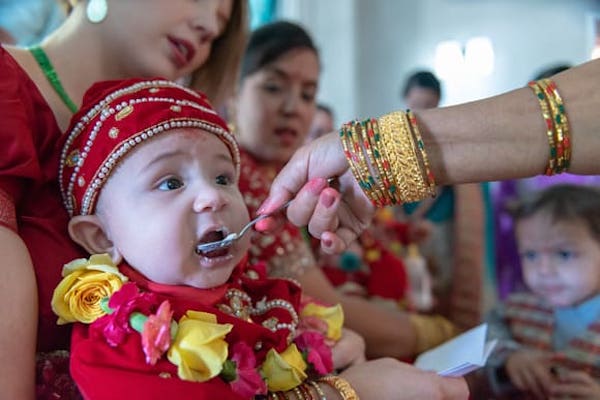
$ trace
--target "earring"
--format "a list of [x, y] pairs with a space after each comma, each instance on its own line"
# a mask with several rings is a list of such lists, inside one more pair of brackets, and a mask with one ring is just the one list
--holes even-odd
[[107, 0], [89, 0], [87, 6], [86, 11], [86, 15], [88, 19], [91, 23], [100, 23], [106, 18], [108, 9]]

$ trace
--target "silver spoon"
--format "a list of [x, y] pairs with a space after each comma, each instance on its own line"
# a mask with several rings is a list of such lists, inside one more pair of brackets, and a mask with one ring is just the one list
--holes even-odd
[[197, 245], [194, 251], [198, 254], [203, 254], [207, 253], [223, 248], [231, 246], [235, 241], [239, 239], [255, 224], [261, 220], [274, 214], [288, 207], [292, 200], [290, 200], [275, 210], [268, 214], [264, 214], [260, 215], [251, 221], [243, 227], [239, 233], [231, 233], [223, 239], [216, 241]]

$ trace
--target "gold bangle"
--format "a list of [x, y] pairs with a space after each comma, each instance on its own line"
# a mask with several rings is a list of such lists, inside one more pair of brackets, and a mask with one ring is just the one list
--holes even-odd
[[549, 79], [543, 79], [537, 82], [546, 93], [549, 105], [552, 112], [552, 118], [555, 127], [557, 150], [557, 172], [559, 173], [566, 172], [569, 167], [571, 154], [570, 143], [569, 126], [567, 116], [562, 99], [554, 82]]
[[404, 203], [419, 201], [429, 196], [429, 188], [425, 181], [423, 172], [418, 160], [416, 147], [410, 129], [410, 124], [404, 112], [394, 112], [386, 115], [379, 118], [379, 124], [387, 155], [391, 164], [390, 177], [395, 183], [399, 190], [400, 201]]
[[430, 167], [429, 161], [425, 147], [416, 118], [413, 112], [407, 109], [407, 117], [411, 127], [416, 143], [416, 145], [420, 152], [424, 171], [423, 172], [428, 181], [430, 195], [433, 197], [436, 193], [435, 186], [436, 188], [435, 179], [433, 173]]
[[321, 388], [318, 384], [318, 383], [312, 380], [308, 380], [307, 383], [311, 385], [315, 390], [316, 391], [319, 398], [318, 400], [327, 400], [325, 394]]
[[547, 97], [538, 82], [532, 81], [528, 85], [534, 92], [539, 102], [546, 129], [546, 133], [550, 151], [548, 161], [545, 172], [546, 175], [552, 175], [556, 173], [557, 165], [556, 141], [554, 125], [549, 108]]
[[376, 182], [369, 172], [369, 167], [364, 153], [364, 149], [361, 142], [361, 132], [356, 127], [361, 124], [356, 121], [352, 121], [343, 125], [340, 131], [340, 136], [345, 154], [351, 169], [359, 185], [375, 206], [381, 201], [381, 195], [377, 189]]
[[339, 392], [343, 400], [359, 400], [359, 396], [348, 382], [344, 379], [338, 376], [330, 375], [319, 378], [318, 381], [325, 383], [329, 385]]

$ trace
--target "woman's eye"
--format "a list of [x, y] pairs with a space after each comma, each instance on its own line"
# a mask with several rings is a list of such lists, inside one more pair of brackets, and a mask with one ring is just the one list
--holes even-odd
[[164, 180], [159, 184], [158, 189], [164, 191], [170, 191], [175, 190], [180, 188], [184, 185], [182, 181], [181, 180], [177, 178], [172, 177]]
[[263, 88], [266, 92], [271, 93], [279, 93], [282, 89], [283, 88], [279, 85], [274, 83], [267, 83], [263, 85]]

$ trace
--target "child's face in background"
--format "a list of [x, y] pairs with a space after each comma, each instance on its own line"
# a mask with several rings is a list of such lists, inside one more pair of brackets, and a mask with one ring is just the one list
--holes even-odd
[[236, 124], [239, 128], [238, 135], [240, 145], [261, 160], [266, 162], [285, 163], [304, 142], [310, 128], [316, 107], [316, 96], [319, 73], [319, 63], [316, 53], [310, 49], [298, 48], [289, 51], [270, 64], [248, 76], [242, 82], [236, 102]]
[[234, 268], [243, 259], [249, 244], [249, 235], [244, 236], [228, 249], [214, 252], [209, 256], [196, 255], [195, 247], [200, 243], [221, 239], [231, 232], [237, 232], [250, 220], [235, 178], [235, 168], [228, 148], [216, 135], [196, 129], [177, 129], [147, 141], [132, 151], [120, 164], [108, 180], [100, 194], [97, 213], [104, 226], [107, 235], [120, 255], [133, 267], [152, 281], [165, 284], [186, 285], [201, 288], [215, 287], [227, 281]]
[[571, 220], [555, 220], [545, 212], [541, 212], [519, 220], [516, 225], [516, 234], [525, 281], [528, 287], [536, 294], [542, 297], [553, 306], [560, 307], [577, 305], [595, 295], [600, 293], [600, 243], [591, 233], [585, 222], [579, 219]]

